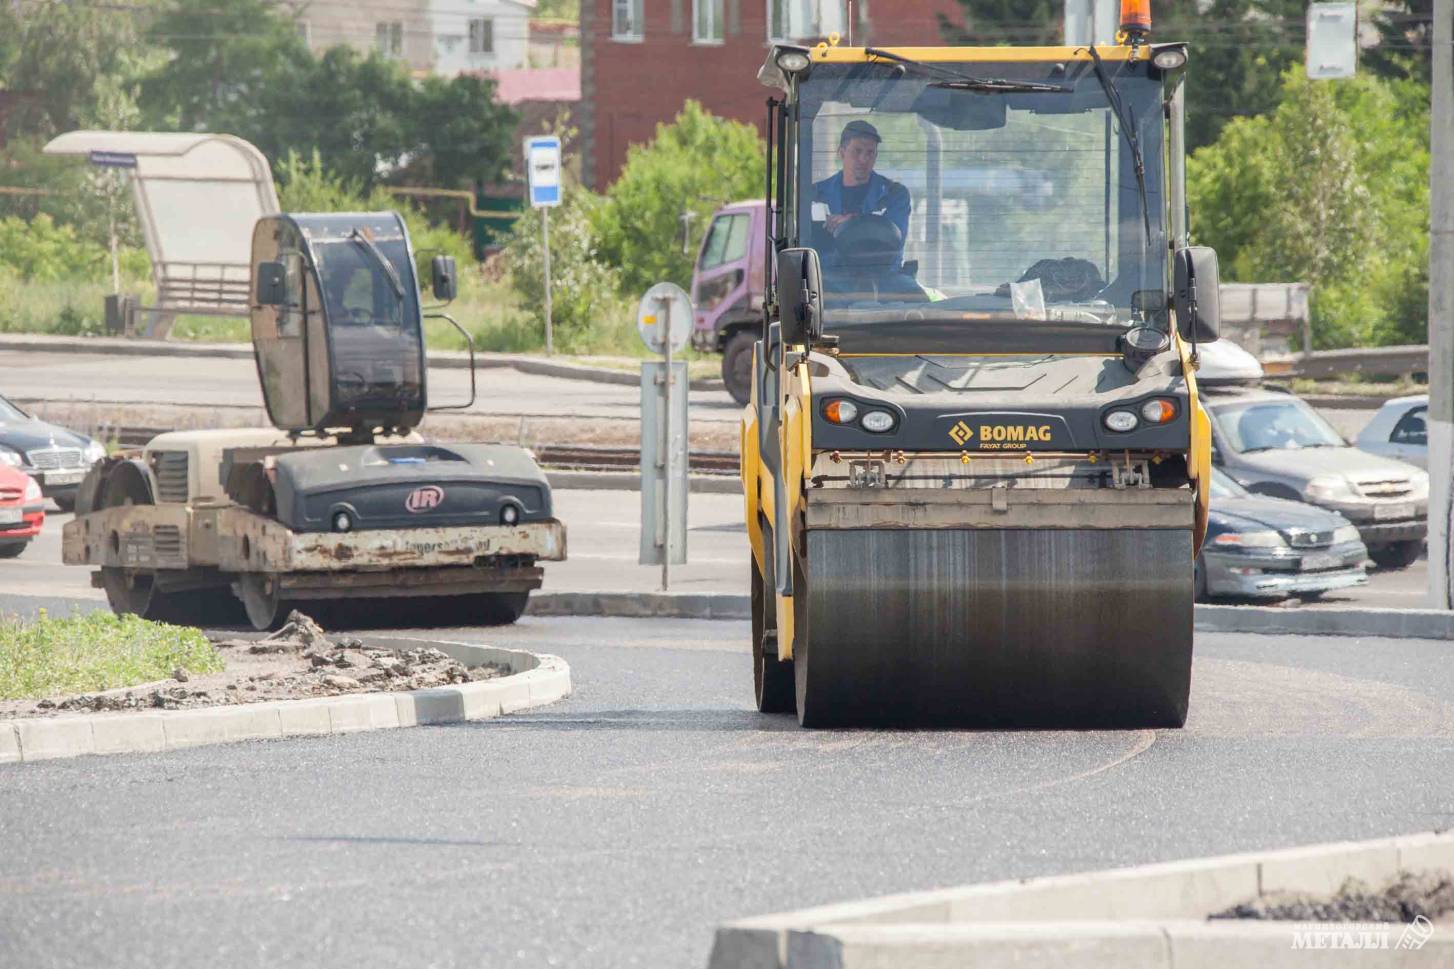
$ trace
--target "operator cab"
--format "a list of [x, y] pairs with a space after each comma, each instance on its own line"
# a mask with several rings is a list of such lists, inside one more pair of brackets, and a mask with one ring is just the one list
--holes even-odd
[[[257, 366], [269, 417], [278, 428], [295, 433], [342, 433], [353, 438], [405, 433], [419, 424], [426, 409], [426, 371], [420, 296], [412, 248], [401, 216], [391, 212], [360, 214], [282, 214], [259, 219], [253, 234], [254, 298], [250, 319]], [[435, 296], [453, 297], [453, 261], [441, 256], [435, 260]]]

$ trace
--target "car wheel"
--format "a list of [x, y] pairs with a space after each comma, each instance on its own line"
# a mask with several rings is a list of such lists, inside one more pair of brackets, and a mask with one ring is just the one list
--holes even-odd
[[68, 513], [74, 511], [77, 502], [75, 492], [70, 494], [53, 496], [51, 500], [55, 502], [60, 511], [64, 513]]
[[1369, 546], [1369, 556], [1377, 566], [1383, 569], [1400, 569], [1408, 567], [1418, 559], [1423, 549], [1423, 541], [1411, 540], [1373, 545]]
[[30, 543], [26, 542], [17, 542], [11, 543], [0, 544], [0, 559], [10, 559], [18, 557]]
[[757, 336], [749, 329], [741, 329], [732, 334], [724, 348], [722, 362], [722, 376], [728, 392], [739, 405], [746, 405], [750, 400], [753, 366], [753, 351]]

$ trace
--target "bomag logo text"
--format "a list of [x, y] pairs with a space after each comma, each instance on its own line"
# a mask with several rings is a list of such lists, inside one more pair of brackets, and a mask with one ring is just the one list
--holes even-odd
[[978, 437], [980, 450], [1025, 448], [1032, 443], [1048, 443], [1052, 441], [1053, 430], [1051, 425], [1003, 424], [984, 424], [979, 427], [977, 433], [962, 419], [949, 429], [948, 434], [957, 445], [963, 446], [969, 441]]

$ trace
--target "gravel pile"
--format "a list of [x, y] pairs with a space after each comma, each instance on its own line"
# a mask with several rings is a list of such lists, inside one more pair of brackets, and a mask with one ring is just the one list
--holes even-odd
[[214, 644], [226, 657], [225, 673], [193, 678], [179, 668], [170, 682], [54, 700], [44, 699], [34, 704], [33, 712], [43, 714], [189, 708], [358, 693], [413, 690], [470, 682], [500, 675], [501, 671], [492, 667], [468, 668], [438, 649], [427, 647], [398, 651], [370, 647], [352, 636], [331, 640], [313, 619], [295, 610], [283, 628], [261, 639], [214, 639]]
[[1213, 919], [1251, 919], [1310, 922], [1410, 922], [1420, 916], [1432, 921], [1454, 911], [1454, 874], [1435, 871], [1417, 873], [1403, 872], [1381, 889], [1375, 890], [1359, 880], [1351, 879], [1333, 896], [1318, 896], [1293, 893], [1273, 893], [1211, 915]]

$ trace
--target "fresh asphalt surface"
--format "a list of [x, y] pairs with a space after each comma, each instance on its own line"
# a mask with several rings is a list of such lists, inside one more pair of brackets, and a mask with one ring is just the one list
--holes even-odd
[[1454, 667], [1448, 642], [1209, 635], [1199, 636], [1191, 721], [1183, 731], [1081, 732], [802, 732], [790, 718], [752, 712], [745, 623], [528, 618], [515, 628], [432, 633], [557, 653], [572, 664], [575, 695], [531, 713], [471, 724], [0, 767], [0, 966], [409, 966], [703, 967], [717, 923], [743, 916], [890, 892], [1280, 846], [1447, 828], [1454, 816]]

